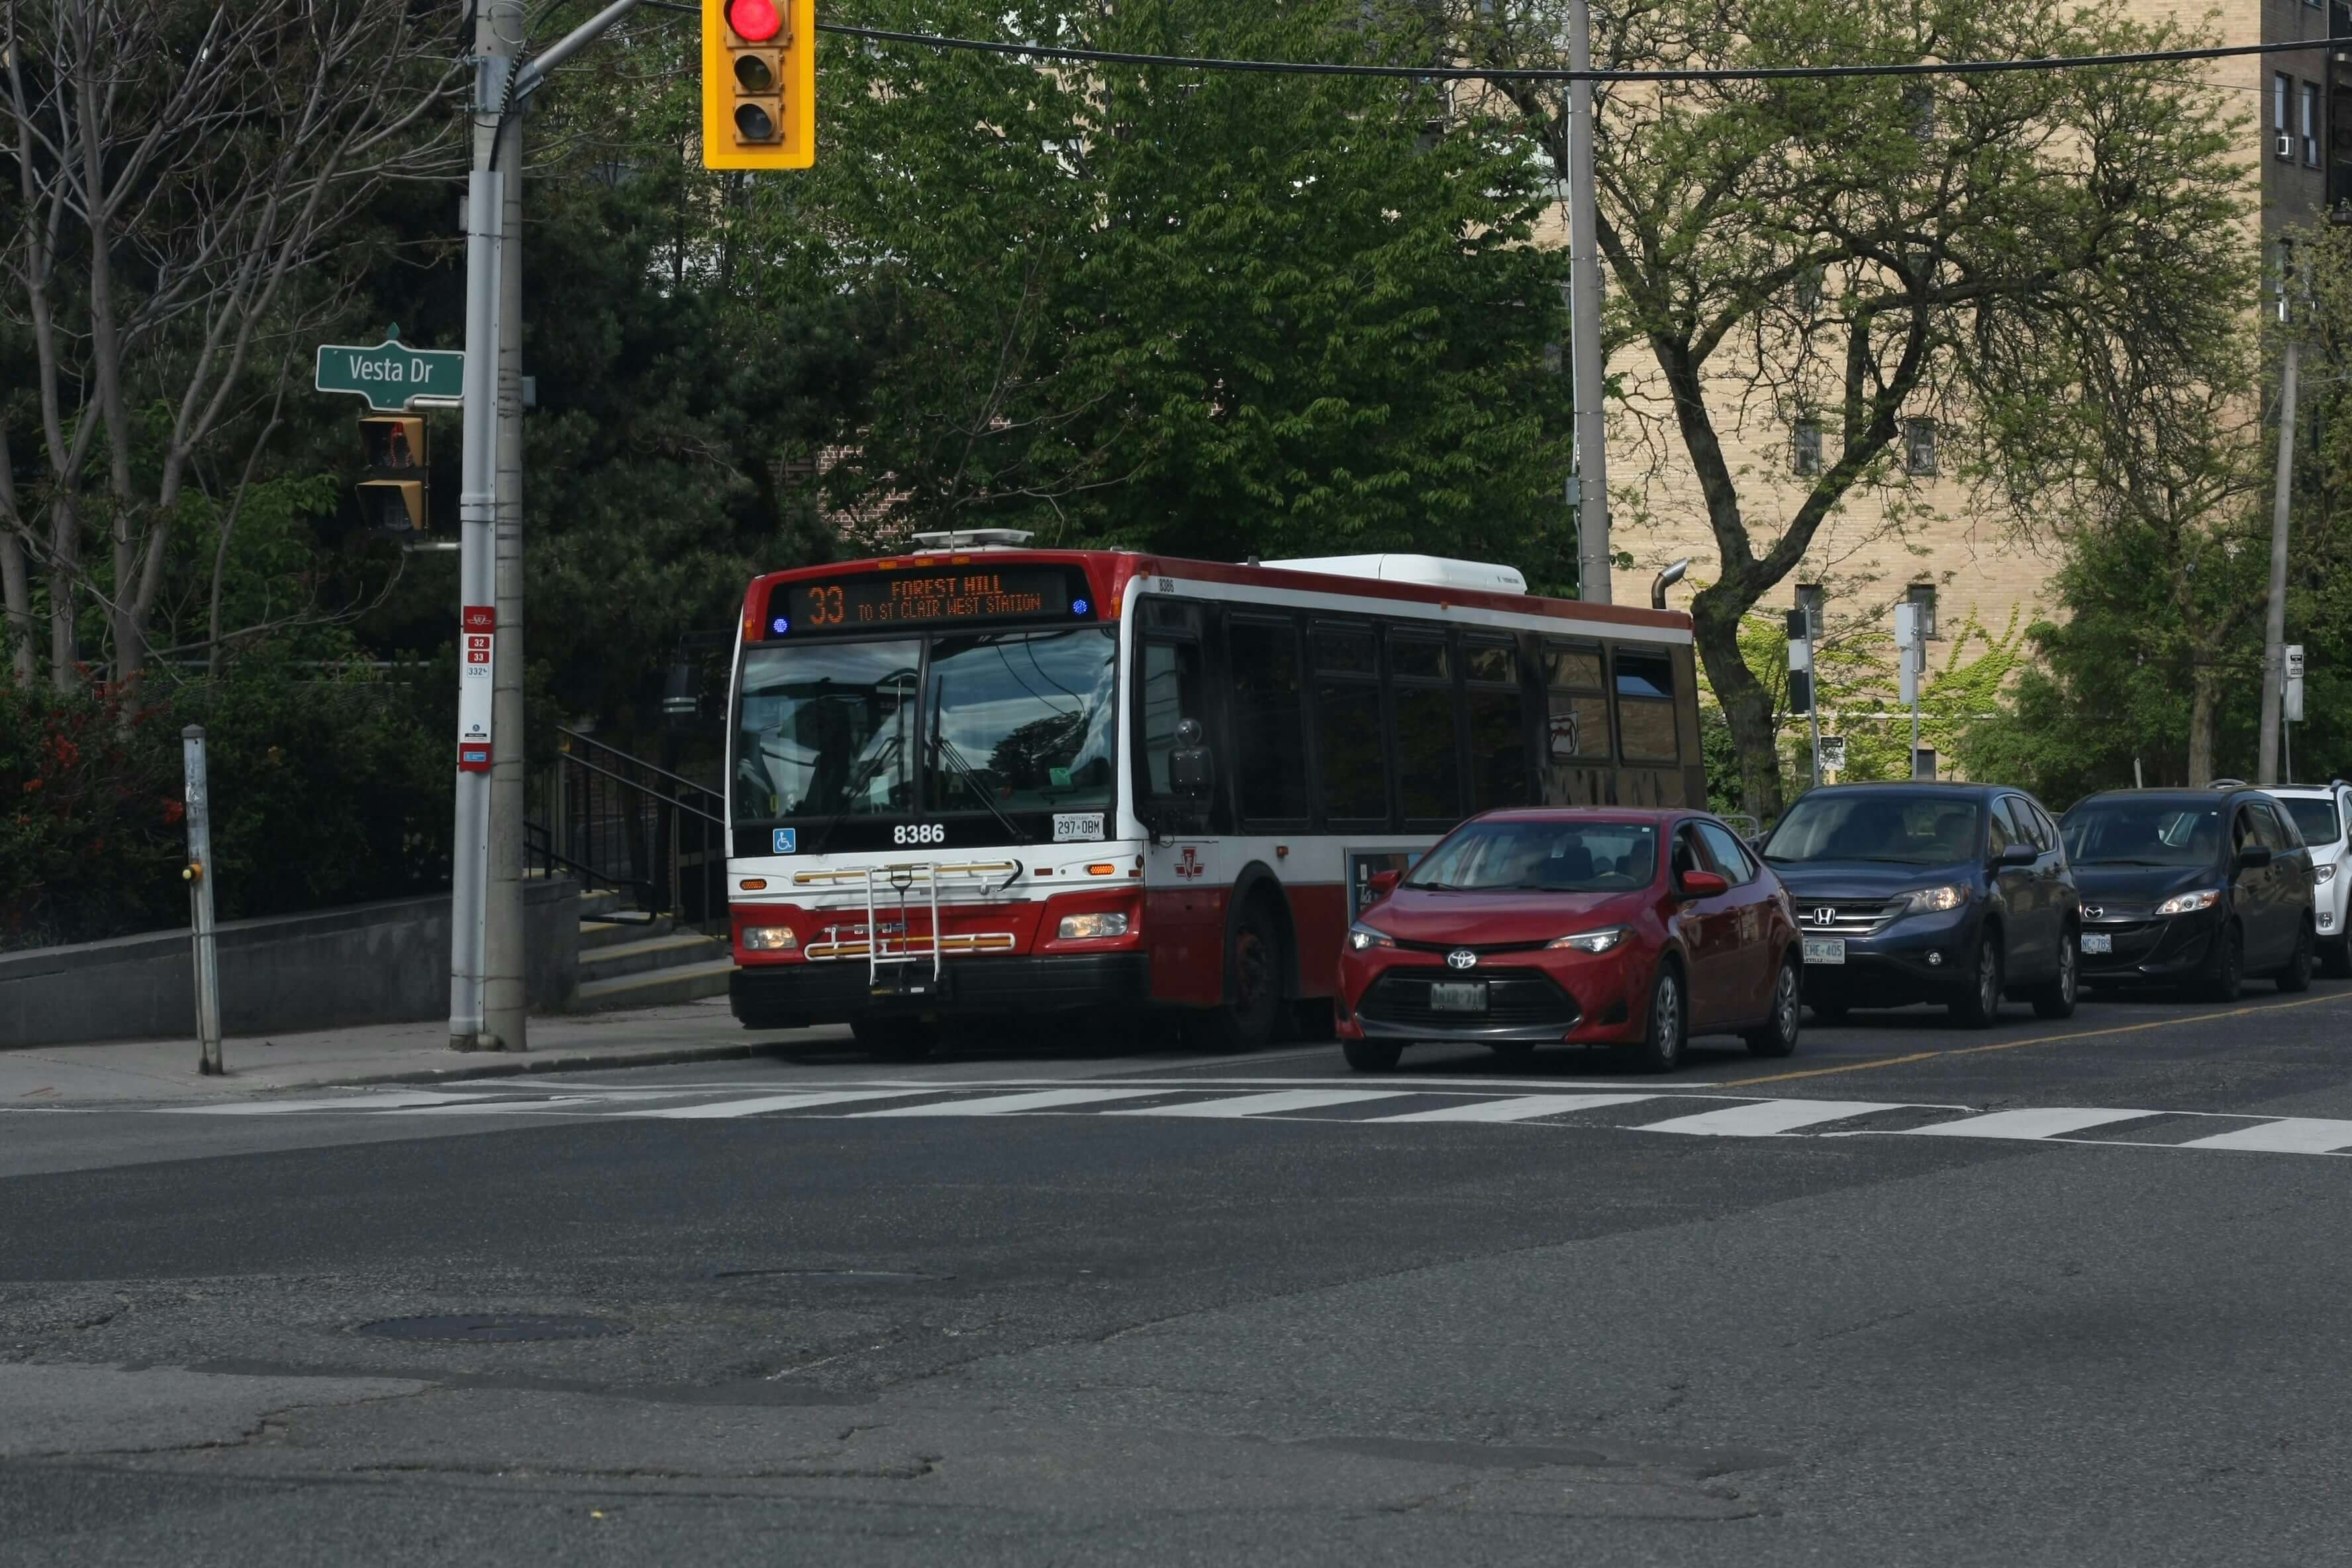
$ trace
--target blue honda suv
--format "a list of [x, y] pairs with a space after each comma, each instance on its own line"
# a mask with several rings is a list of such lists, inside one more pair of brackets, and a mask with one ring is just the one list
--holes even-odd
[[1852, 1007], [1943, 1002], [1958, 1022], [1980, 1028], [1996, 1021], [2004, 995], [2028, 999], [2040, 1017], [2069, 1017], [2077, 1004], [2080, 910], [2076, 884], [2056, 826], [2040, 805], [2021, 791], [2000, 786], [1910, 782], [1839, 785], [1810, 791], [1789, 807], [1761, 850], [1794, 900], [1803, 948], [1805, 1000], [1823, 1022], [1836, 1022]]

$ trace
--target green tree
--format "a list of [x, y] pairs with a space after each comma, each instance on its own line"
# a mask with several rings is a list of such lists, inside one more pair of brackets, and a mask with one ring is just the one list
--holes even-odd
[[[1739, 656], [1747, 613], [1797, 567], [1824, 521], [1853, 500], [1880, 500], [1899, 530], [1927, 515], [1900, 447], [1906, 419], [1937, 418], [1946, 459], [1988, 475], [2018, 472], [2045, 408], [2066, 402], [2080, 343], [2120, 341], [2149, 364], [2225, 325], [2242, 303], [2243, 183], [2232, 123], [2170, 67], [2154, 66], [1958, 77], [1687, 82], [1610, 88], [1597, 114], [1598, 238], [1610, 272], [1612, 312], [1646, 361], [1620, 385], [1619, 416], [1675, 451], [1691, 470], [1717, 552], [1714, 583], [1692, 601], [1699, 651], [1741, 755], [1748, 808], [1770, 816], [1781, 800], [1769, 694]], [[1927, 0], [1893, 8], [1821, 0], [1661, 0], [1601, 13], [1596, 62], [1616, 68], [1750, 68], [2093, 54], [2180, 45], [2186, 34], [2049, 0]], [[1560, 64], [1560, 0], [1446, 0], [1412, 8], [1439, 19], [1440, 43], [1459, 58], [1506, 64]], [[1798, 417], [1818, 417], [1826, 445], [1820, 473], [1798, 479], [1738, 464], [1739, 441], [1774, 446]], [[1497, 79], [1565, 168], [1564, 98], [1551, 85]]]

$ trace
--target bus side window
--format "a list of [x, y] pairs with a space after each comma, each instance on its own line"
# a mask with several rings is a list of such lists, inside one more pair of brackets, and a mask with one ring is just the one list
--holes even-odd
[[1463, 646], [1470, 738], [1472, 811], [1528, 805], [1530, 781], [1526, 742], [1526, 694], [1520, 679], [1517, 648], [1512, 643], [1465, 639]]
[[1318, 626], [1313, 635], [1315, 677], [1312, 697], [1321, 816], [1327, 824], [1386, 825], [1389, 817], [1386, 757], [1376, 643], [1369, 628], [1352, 626]]
[[1672, 661], [1664, 652], [1651, 652], [1621, 643], [1614, 651], [1618, 728], [1623, 759], [1629, 763], [1673, 763], [1680, 759]]
[[1244, 819], [1263, 822], [1304, 822], [1309, 815], [1298, 634], [1293, 623], [1234, 617], [1228, 620], [1227, 645], [1237, 754], [1232, 766], [1238, 784], [1240, 812]]
[[1396, 752], [1402, 815], [1408, 823], [1452, 823], [1461, 816], [1460, 757], [1457, 736], [1455, 693], [1448, 646], [1443, 637], [1395, 631], [1389, 640], [1397, 737]]
[[1144, 794], [1173, 799], [1169, 770], [1169, 754], [1177, 748], [1176, 730], [1180, 721], [1190, 717], [1207, 725], [1202, 651], [1198, 643], [1158, 640], [1147, 637], [1140, 646], [1138, 711], [1145, 769]]

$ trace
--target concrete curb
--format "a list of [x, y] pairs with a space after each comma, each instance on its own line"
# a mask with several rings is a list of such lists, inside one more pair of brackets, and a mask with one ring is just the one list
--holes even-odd
[[438, 1083], [497, 1078], [742, 1059], [778, 1055], [806, 1042], [798, 1039], [707, 1047], [663, 1047], [646, 1051], [596, 1055], [522, 1053], [499, 1060], [503, 1053], [481, 1053], [493, 1058], [488, 1062], [441, 1068], [413, 1069], [402, 1072], [322, 1079], [309, 1083], [282, 1085], [256, 1092], [273, 1093], [284, 1089], [312, 1089], [322, 1087]]

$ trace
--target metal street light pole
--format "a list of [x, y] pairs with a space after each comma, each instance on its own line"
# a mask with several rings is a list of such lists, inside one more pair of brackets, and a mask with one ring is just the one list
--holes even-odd
[[[1574, 422], [1578, 475], [1580, 595], [1587, 602], [1611, 603], [1612, 562], [1608, 510], [1601, 301], [1594, 163], [1593, 82], [1581, 77], [1570, 83], [1567, 132], [1570, 195], [1570, 313]], [[1579, 73], [1591, 70], [1590, 0], [1571, 0], [1570, 68]]]
[[[496, 615], [493, 706], [494, 749], [489, 785], [484, 980], [484, 1044], [507, 1052], [527, 1049], [527, 1005], [523, 868], [525, 750], [522, 698], [524, 659], [522, 345], [521, 263], [524, 103], [518, 82], [499, 120], [496, 163], [502, 172], [503, 237], [499, 258], [499, 335], [496, 418], [493, 589]], [[521, 0], [507, 0], [520, 30], [523, 10]]]
[[2295, 269], [2290, 243], [2283, 241], [2277, 310], [2284, 338], [2278, 447], [2275, 470], [2269, 588], [2260, 722], [2257, 782], [2265, 786], [2280, 782], [2279, 765], [2285, 626], [2285, 589], [2289, 549], [2294, 441], [2297, 412], [2299, 343], [2291, 308]]

